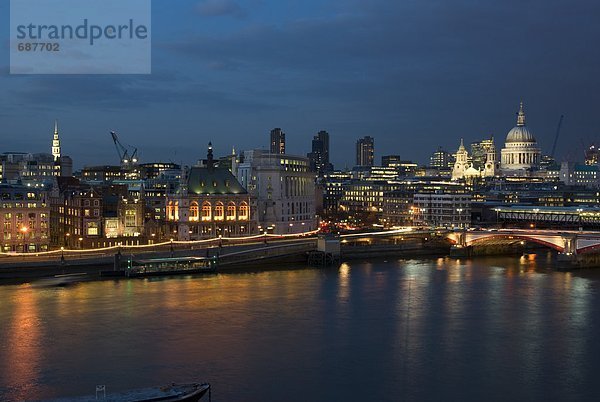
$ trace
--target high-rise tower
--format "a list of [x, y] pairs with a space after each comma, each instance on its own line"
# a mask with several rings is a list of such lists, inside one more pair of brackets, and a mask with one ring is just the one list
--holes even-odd
[[374, 138], [367, 136], [366, 137], [359, 139], [356, 144], [356, 166], [373, 166], [374, 162]]
[[54, 136], [53, 134], [52, 149], [52, 153], [55, 162], [59, 160], [61, 156], [60, 142], [58, 130], [58, 124], [56, 120], [55, 119]]
[[281, 128], [274, 128], [270, 133], [270, 152], [273, 154], [285, 154], [285, 134]]
[[329, 163], [329, 135], [327, 131], [322, 130], [315, 135], [312, 141], [312, 152], [307, 155], [309, 159], [311, 170], [315, 172], [320, 176], [333, 170], [333, 166]]

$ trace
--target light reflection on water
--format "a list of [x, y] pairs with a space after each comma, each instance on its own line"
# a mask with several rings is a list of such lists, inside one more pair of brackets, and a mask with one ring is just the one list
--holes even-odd
[[175, 381], [205, 380], [213, 383], [215, 401], [284, 400], [288, 401], [505, 400], [592, 400], [599, 392], [595, 375], [600, 368], [598, 340], [600, 335], [598, 291], [600, 272], [564, 273], [550, 271], [545, 255], [514, 258], [450, 259], [344, 263], [340, 268], [287, 270], [212, 276], [93, 282], [66, 288], [33, 288], [29, 285], [0, 287], [0, 400], [39, 399], [58, 396], [90, 393], [97, 384], [106, 384], [109, 390], [158, 385]]

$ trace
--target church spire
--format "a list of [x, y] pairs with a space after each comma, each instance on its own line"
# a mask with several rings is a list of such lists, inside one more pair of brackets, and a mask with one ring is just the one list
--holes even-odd
[[524, 126], [525, 126], [525, 115], [523, 102], [521, 100], [520, 105], [520, 109], [518, 113], [517, 122], [517, 126], [521, 127]]
[[209, 142], [208, 146], [207, 159], [207, 167], [212, 169], [214, 161], [213, 156], [212, 142]]
[[55, 162], [59, 160], [61, 156], [60, 139], [59, 140], [58, 123], [55, 119], [54, 132], [52, 143], [52, 153]]

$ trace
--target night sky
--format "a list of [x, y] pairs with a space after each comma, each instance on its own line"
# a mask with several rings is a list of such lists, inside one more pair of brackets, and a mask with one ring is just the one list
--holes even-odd
[[322, 129], [330, 133], [333, 163], [339, 168], [353, 165], [356, 139], [368, 134], [374, 137], [377, 162], [381, 155], [394, 154], [424, 163], [439, 144], [454, 153], [462, 136], [467, 143], [494, 135], [502, 145], [507, 132], [515, 125], [519, 101], [524, 100], [528, 123], [545, 153], [549, 154], [560, 114], [565, 115], [557, 159], [581, 160], [583, 144], [598, 139], [600, 123], [600, 23], [600, 3], [596, 0], [476, 0], [286, 0], [153, 0], [153, 75], [9, 76], [9, 0], [0, 0], [1, 47], [0, 60], [0, 151], [49, 152], [54, 119], [59, 119], [64, 154], [72, 155], [76, 166], [119, 162], [108, 131], [116, 130], [124, 143], [137, 146], [143, 162], [168, 161], [189, 164], [206, 155], [206, 143], [212, 140], [217, 156], [235, 149], [267, 148], [271, 128], [282, 127], [287, 134], [288, 153], [303, 154], [309, 153], [312, 136]]

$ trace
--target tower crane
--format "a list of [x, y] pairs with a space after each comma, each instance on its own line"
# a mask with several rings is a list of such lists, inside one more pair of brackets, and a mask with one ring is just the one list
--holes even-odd
[[122, 167], [129, 167], [138, 163], [137, 155], [137, 148], [131, 147], [133, 150], [130, 155], [128, 148], [123, 145], [119, 140], [117, 134], [113, 131], [110, 132], [116, 148], [120, 161]]
[[561, 115], [558, 123], [552, 149], [551, 154], [551, 158], [554, 158], [555, 153], [559, 136], [563, 121], [564, 117], [564, 115]]

